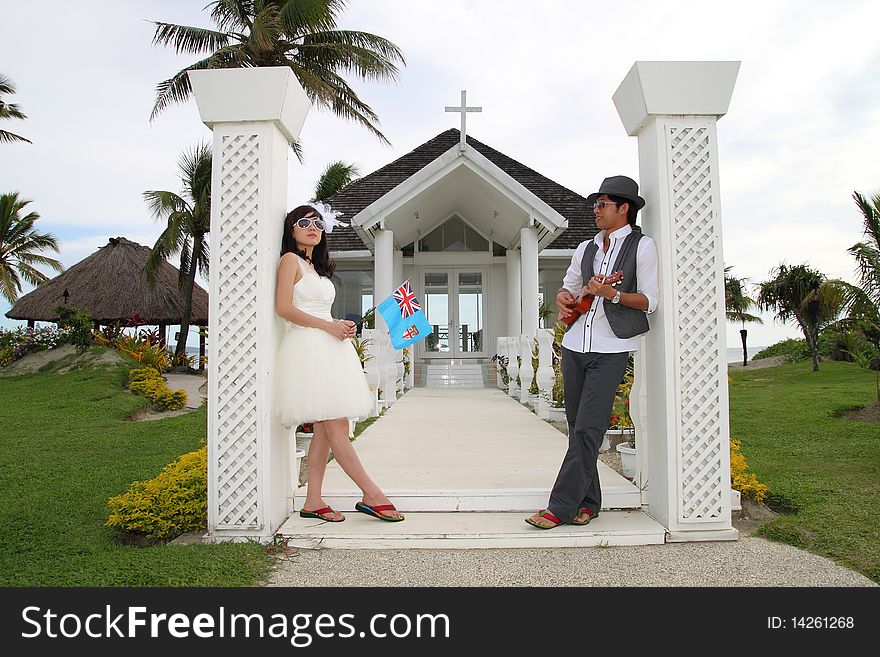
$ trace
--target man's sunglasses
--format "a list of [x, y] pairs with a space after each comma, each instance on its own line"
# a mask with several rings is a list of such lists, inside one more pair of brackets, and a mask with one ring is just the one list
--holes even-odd
[[297, 220], [296, 224], [299, 228], [303, 229], [307, 229], [313, 224], [318, 230], [323, 231], [325, 227], [323, 220], [319, 218], [301, 218]]

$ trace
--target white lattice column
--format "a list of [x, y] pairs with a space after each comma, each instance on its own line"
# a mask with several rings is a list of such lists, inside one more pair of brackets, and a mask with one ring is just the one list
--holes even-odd
[[656, 241], [660, 265], [660, 307], [650, 318], [651, 329], [642, 340], [636, 363], [637, 388], [631, 396], [637, 439], [639, 474], [651, 515], [668, 527], [667, 541], [734, 540], [738, 534], [731, 524], [728, 404], [720, 188], [715, 121], [727, 112], [739, 67], [739, 62], [636, 62], [614, 94], [614, 102], [628, 134], [638, 136], [640, 190], [647, 203], [641, 214], [644, 231]]
[[274, 313], [275, 280], [287, 200], [287, 169], [289, 142], [298, 136], [309, 108], [309, 100], [288, 68], [266, 68], [193, 71], [189, 75], [202, 120], [213, 130], [209, 335], [211, 340], [208, 385], [208, 534], [216, 540], [252, 538], [268, 540], [287, 517], [290, 487], [288, 432], [277, 422], [271, 409], [273, 366], [284, 323]]

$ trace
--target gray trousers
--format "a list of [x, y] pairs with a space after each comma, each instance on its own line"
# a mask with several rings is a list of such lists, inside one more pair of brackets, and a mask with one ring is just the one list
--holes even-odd
[[601, 491], [597, 468], [598, 451], [608, 427], [616, 390], [625, 373], [629, 353], [579, 353], [562, 347], [562, 366], [566, 411], [569, 433], [569, 445], [550, 496], [548, 510], [565, 523], [569, 523], [577, 515], [578, 509], [585, 507], [598, 514], [601, 507]]

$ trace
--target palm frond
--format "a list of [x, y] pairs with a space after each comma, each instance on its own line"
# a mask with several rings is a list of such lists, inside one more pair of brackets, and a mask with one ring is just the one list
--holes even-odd
[[11, 304], [15, 303], [18, 299], [19, 294], [22, 289], [21, 282], [14, 268], [1, 261], [0, 262], [0, 293]]
[[244, 32], [250, 30], [251, 26], [251, 17], [254, 12], [254, 3], [252, 0], [248, 1], [236, 0], [216, 0], [207, 6], [213, 6], [210, 15], [213, 20], [220, 30], [226, 31], [233, 29], [238, 32]]
[[49, 277], [38, 270], [29, 264], [19, 261], [17, 267], [17, 271], [26, 282], [34, 286], [37, 286], [42, 284], [49, 280]]
[[0, 94], [4, 94], [13, 95], [16, 93], [16, 88], [13, 82], [8, 76], [4, 74], [0, 74]]
[[147, 203], [149, 212], [157, 219], [162, 220], [166, 220], [172, 213], [186, 210], [188, 206], [185, 200], [175, 193], [167, 191], [149, 190], [143, 193], [143, 198]]
[[398, 81], [400, 72], [395, 62], [405, 65], [405, 60], [399, 48], [387, 39], [364, 32], [344, 30], [329, 30], [304, 36], [299, 53], [303, 61], [309, 61], [326, 68], [354, 73], [363, 79]]
[[348, 185], [360, 176], [360, 171], [355, 164], [351, 164], [341, 161], [337, 161], [329, 163], [318, 179], [316, 186], [313, 201], [320, 201], [326, 200]]
[[294, 38], [309, 33], [334, 29], [337, 23], [337, 15], [344, 6], [343, 2], [320, 0], [312, 0], [293, 2], [283, 1], [275, 4], [280, 5], [279, 20], [287, 35]]
[[17, 104], [8, 104], [0, 100], [0, 119], [5, 119], [9, 118], [18, 119], [26, 119], [27, 117], [21, 110]]
[[152, 45], [172, 46], [177, 54], [197, 54], [215, 51], [226, 46], [230, 43], [230, 37], [227, 33], [191, 26], [186, 26], [154, 21], [151, 21], [156, 27]]
[[22, 141], [28, 143], [33, 143], [32, 141], [26, 138], [16, 134], [4, 130], [0, 130], [0, 142], [9, 142]]

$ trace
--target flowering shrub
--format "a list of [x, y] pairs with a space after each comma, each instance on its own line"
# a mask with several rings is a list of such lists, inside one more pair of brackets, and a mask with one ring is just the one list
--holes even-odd
[[297, 427], [297, 433], [307, 433], [309, 434], [314, 433], [314, 424], [310, 422], [307, 422], [302, 424]]
[[164, 468], [161, 474], [151, 480], [135, 482], [126, 493], [110, 498], [108, 502], [111, 511], [106, 524], [117, 529], [132, 533], [144, 535], [151, 539], [172, 539], [188, 531], [196, 531], [205, 528], [207, 515], [207, 459], [206, 446], [196, 451], [185, 454]]
[[185, 390], [171, 391], [165, 384], [164, 378], [153, 367], [143, 367], [145, 368], [134, 369], [129, 372], [129, 389], [133, 392], [147, 396], [157, 407], [163, 410], [178, 410], [184, 407], [187, 400], [187, 396]]
[[759, 503], [765, 499], [769, 490], [767, 486], [759, 482], [755, 474], [748, 472], [748, 467], [744, 456], [741, 452], [741, 445], [740, 441], [731, 439], [730, 443], [731, 485], [733, 489], [740, 491], [741, 494]]
[[43, 350], [53, 349], [69, 341], [70, 329], [63, 329], [54, 326], [43, 328], [19, 328], [11, 330], [0, 329], [0, 366], [9, 364], [30, 353]]

